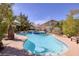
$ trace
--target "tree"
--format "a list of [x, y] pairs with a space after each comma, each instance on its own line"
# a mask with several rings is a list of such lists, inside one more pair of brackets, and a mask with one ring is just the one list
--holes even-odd
[[72, 15], [68, 15], [66, 20], [63, 22], [63, 26], [62, 27], [63, 29], [63, 33], [69, 37], [76, 35], [77, 33], [76, 23]]
[[21, 13], [19, 17], [18, 15], [16, 19], [18, 25], [16, 25], [16, 26], [19, 32], [20, 31], [26, 31], [30, 29], [31, 25], [32, 24], [28, 21], [28, 17], [27, 17]]
[[77, 35], [79, 35], [79, 19], [75, 19], [76, 27], [77, 31]]
[[[3, 30], [6, 30], [2, 32], [7, 33], [7, 31], [8, 31], [8, 35], [8, 39], [14, 39], [14, 35], [13, 30], [11, 30], [9, 31], [8, 29], [12, 26], [13, 20], [13, 15], [12, 8], [11, 8], [13, 5], [14, 4], [2, 3], [0, 5], [0, 15], [2, 22], [1, 24], [3, 24], [3, 26], [1, 25], [2, 26], [1, 29], [6, 28]], [[5, 24], [5, 25], [4, 26], [4, 24]], [[10, 34], [10, 32], [11, 32], [11, 33]]]

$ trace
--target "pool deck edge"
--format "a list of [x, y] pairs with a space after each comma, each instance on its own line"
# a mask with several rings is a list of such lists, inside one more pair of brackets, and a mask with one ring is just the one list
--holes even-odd
[[69, 48], [67, 52], [66, 52], [61, 56], [79, 56], [79, 51], [78, 53], [79, 49], [79, 44], [76, 44], [76, 42], [71, 41], [71, 39], [63, 36], [52, 34], [53, 35], [57, 38], [59, 38], [57, 39], [63, 42], [67, 45], [68, 45], [68, 49]]

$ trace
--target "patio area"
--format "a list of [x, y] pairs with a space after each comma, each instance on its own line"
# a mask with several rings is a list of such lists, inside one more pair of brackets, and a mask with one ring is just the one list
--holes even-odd
[[59, 40], [63, 42], [67, 45], [68, 45], [68, 49], [69, 48], [67, 52], [62, 55], [67, 56], [79, 56], [79, 51], [78, 53], [79, 49], [79, 44], [78, 44], [75, 42], [70, 40], [72, 39], [68, 38], [65, 36], [54, 35], [55, 37], [59, 39]]
[[15, 38], [17, 39], [13, 40], [6, 40], [5, 37], [2, 41], [4, 46], [4, 49], [0, 52], [0, 56], [32, 56], [32, 54], [24, 50], [23, 47], [24, 40], [28, 39], [24, 36], [19, 35], [15, 35]]

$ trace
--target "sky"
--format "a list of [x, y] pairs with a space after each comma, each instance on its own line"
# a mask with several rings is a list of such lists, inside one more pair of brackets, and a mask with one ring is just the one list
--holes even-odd
[[16, 4], [12, 7], [12, 8], [14, 15], [19, 15], [21, 13], [26, 15], [27, 16], [28, 14], [28, 18], [30, 22], [34, 22], [36, 24], [41, 24], [46, 22], [50, 20], [64, 20], [67, 16], [67, 15], [70, 11], [71, 10], [75, 9], [79, 9], [79, 4], [75, 3], [76, 4], [71, 3], [73, 4], [63, 3], [64, 4], [60, 3], [18, 3]]

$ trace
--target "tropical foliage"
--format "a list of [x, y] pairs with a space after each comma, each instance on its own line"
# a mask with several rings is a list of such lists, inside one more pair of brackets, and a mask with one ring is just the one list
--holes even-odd
[[15, 22], [16, 26], [16, 31], [26, 31], [30, 29], [31, 25], [32, 24], [28, 21], [28, 17], [26, 16], [21, 13], [18, 17], [17, 15], [15, 19], [16, 24]]
[[[74, 10], [70, 11], [69, 15], [66, 16], [68, 17], [64, 20], [58, 21], [58, 23], [54, 28], [57, 28], [55, 27], [62, 29], [59, 31], [58, 32], [62, 31], [61, 32], [69, 37], [79, 35], [79, 19], [74, 17], [74, 15], [79, 14], [79, 10]], [[56, 30], [57, 29], [55, 29], [55, 30]], [[54, 30], [54, 32], [55, 32], [55, 31]]]
[[[29, 20], [28, 22], [28, 17], [27, 17], [21, 13], [19, 16], [14, 16], [13, 13], [12, 6], [15, 4], [2, 3], [0, 5], [0, 37], [1, 37], [6, 33], [8, 33], [8, 39], [14, 39], [14, 30], [17, 31], [24, 31], [30, 29], [30, 25], [31, 27]], [[14, 21], [16, 20], [17, 21], [19, 25], [16, 25], [18, 24]]]
[[[9, 35], [10, 31], [9, 32], [8, 30], [8, 28], [11, 26], [12, 26], [13, 20], [13, 15], [12, 8], [11, 8], [13, 4], [2, 3], [1, 5], [0, 3], [0, 16], [2, 21], [1, 24], [1, 29], [0, 27], [1, 31], [0, 32], [3, 36], [4, 33], [7, 33], [7, 30], [8, 31], [8, 37], [9, 39], [10, 35], [9, 37], [10, 33]], [[13, 34], [14, 36], [13, 30], [11, 34]], [[1, 33], [1, 32], [2, 32], [3, 33]]]
[[63, 23], [63, 33], [68, 36], [70, 37], [76, 35], [77, 33], [76, 23], [73, 17], [74, 16], [68, 15], [67, 18]]

